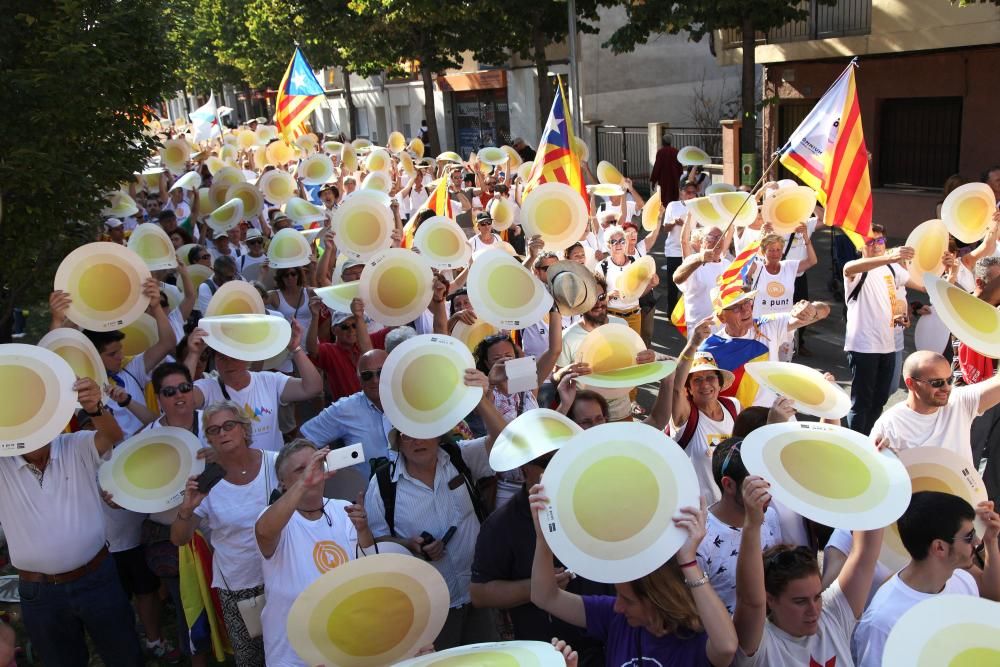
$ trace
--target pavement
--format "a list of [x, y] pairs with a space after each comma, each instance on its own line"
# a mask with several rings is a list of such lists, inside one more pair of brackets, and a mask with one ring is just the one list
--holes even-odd
[[[831, 305], [831, 312], [828, 318], [808, 327], [805, 335], [810, 356], [795, 356], [794, 361], [821, 371], [832, 373], [844, 390], [850, 392], [851, 374], [844, 349], [845, 321], [842, 295], [831, 290], [834, 279], [842, 286], [842, 278], [834, 275], [831, 248], [832, 230], [824, 227], [817, 229], [812, 238], [819, 262], [807, 272], [810, 300], [823, 301]], [[686, 341], [670, 322], [666, 293], [663, 288], [663, 295], [658, 302], [653, 340], [653, 350], [678, 357]], [[640, 389], [639, 402], [648, 409], [654, 400], [657, 392], [656, 385], [646, 385]], [[660, 270], [661, 284], [666, 279], [662, 241], [657, 241], [657, 250], [652, 253]], [[901, 382], [887, 403], [886, 408], [901, 400], [905, 400], [906, 392]], [[906, 348], [903, 356], [915, 350], [912, 327], [906, 331]], [[927, 302], [926, 294], [912, 291], [907, 295], [909, 300]], [[902, 244], [902, 240], [890, 239], [889, 247]]]

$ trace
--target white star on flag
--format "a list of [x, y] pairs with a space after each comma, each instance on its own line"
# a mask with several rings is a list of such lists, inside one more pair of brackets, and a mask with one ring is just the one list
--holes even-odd
[[292, 76], [292, 81], [296, 87], [300, 87], [304, 86], [305, 80], [305, 76], [301, 73], [297, 73]]

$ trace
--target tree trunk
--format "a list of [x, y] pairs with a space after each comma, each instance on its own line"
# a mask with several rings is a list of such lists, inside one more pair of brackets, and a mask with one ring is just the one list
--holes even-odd
[[[541, 136], [544, 127], [547, 122], [549, 112], [553, 103], [554, 91], [549, 75], [548, 65], [545, 50], [547, 43], [544, 33], [540, 30], [535, 30], [532, 35], [533, 57], [538, 79], [538, 102], [539, 106], [538, 113], [539, 124], [537, 138]], [[528, 139], [531, 144], [531, 138]]]
[[[342, 73], [344, 82], [343, 86], [344, 90], [344, 97], [347, 110], [348, 122], [348, 140], [353, 140], [356, 136], [356, 109], [352, 98], [350, 78], [350, 70], [346, 67], [342, 67]], [[342, 133], [345, 128], [341, 128]]]
[[742, 80], [741, 84], [742, 110], [741, 116], [742, 124], [740, 136], [741, 153], [756, 153], [756, 148], [755, 69], [755, 28], [751, 15], [743, 18], [742, 35]]
[[424, 106], [424, 111], [428, 129], [429, 138], [428, 145], [425, 149], [427, 155], [433, 156], [441, 153], [441, 145], [438, 139], [438, 129], [436, 121], [435, 101], [433, 84], [432, 73], [429, 67], [421, 65], [421, 74], [425, 99]]

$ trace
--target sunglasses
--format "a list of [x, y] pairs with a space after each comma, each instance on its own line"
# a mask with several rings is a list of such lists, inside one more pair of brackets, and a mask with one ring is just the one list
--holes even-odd
[[207, 436], [213, 437], [219, 434], [221, 431], [230, 432], [235, 428], [240, 425], [240, 422], [233, 420], [228, 420], [219, 425], [215, 425], [204, 428], [204, 431]]
[[950, 386], [954, 381], [954, 377], [950, 376], [946, 378], [938, 378], [930, 380], [926, 380], [917, 378], [910, 378], [916, 382], [921, 382], [927, 384], [933, 388], [937, 389], [942, 387], [946, 384]]
[[944, 540], [950, 543], [957, 541], [965, 542], [967, 544], [973, 544], [976, 539], [976, 530], [973, 528], [969, 533], [960, 537], [954, 537]]
[[184, 394], [190, 393], [193, 389], [193, 384], [185, 382], [178, 385], [161, 387], [159, 394], [168, 398], [175, 396], [179, 393]]
[[611, 245], [622, 245], [626, 243], [626, 241], [623, 237], [622, 239], [614, 239], [609, 241], [610, 246]]
[[375, 378], [379, 378], [381, 376], [382, 368], [377, 368], [379, 369], [361, 371], [359, 375], [362, 381], [367, 382]]
[[871, 239], [865, 242], [865, 245], [870, 247], [877, 245], [885, 245], [887, 240], [883, 237], [879, 238]]
[[203, 255], [198, 258], [199, 261], [206, 260], [211, 260], [211, 255], [206, 255]]
[[252, 239], [246, 241], [247, 245], [259, 245], [263, 244], [263, 240], [261, 239]]
[[345, 323], [338, 325], [338, 328], [342, 330], [342, 331], [346, 331], [354, 329], [356, 329], [356, 324], [354, 323]]
[[726, 476], [727, 469], [732, 459], [733, 455], [740, 452], [740, 448], [741, 444], [736, 444], [728, 451], [726, 456], [723, 460], [720, 470], [720, 477]]

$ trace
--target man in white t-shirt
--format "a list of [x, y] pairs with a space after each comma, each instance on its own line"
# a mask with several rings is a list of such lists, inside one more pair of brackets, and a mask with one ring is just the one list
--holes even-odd
[[896, 322], [906, 316], [906, 303], [897, 298], [898, 288], [907, 284], [910, 275], [900, 263], [907, 261], [915, 255], [913, 249], [905, 246], [886, 252], [884, 228], [876, 223], [862, 250], [862, 258], [846, 263], [843, 270], [847, 318], [845, 341], [848, 362], [852, 372], [851, 398], [852, 405], [847, 417], [847, 427], [864, 434], [869, 434], [890, 395], [896, 347], [894, 329]]
[[[924, 491], [913, 494], [909, 507], [897, 521], [900, 538], [912, 559], [910, 563], [886, 582], [875, 595], [857, 627], [852, 644], [852, 654], [858, 667], [881, 667], [885, 643], [895, 623], [912, 607], [937, 595], [952, 594], [979, 596], [996, 601], [1000, 598], [1000, 554], [1000, 517], [994, 510], [992, 501], [983, 503], [975, 510], [962, 498], [942, 492]], [[986, 551], [986, 567], [981, 571], [975, 563], [977, 537], [973, 522], [977, 513], [987, 526], [982, 542]]]
[[928, 351], [917, 351], [906, 358], [903, 369], [904, 381], [909, 392], [906, 401], [898, 403], [881, 415], [871, 430], [871, 437], [885, 446], [901, 449], [923, 446], [941, 447], [958, 453], [972, 465], [972, 446], [970, 432], [972, 420], [1000, 402], [1000, 375], [996, 375], [985, 381], [964, 387], [952, 388], [953, 377], [950, 364], [941, 354]]
[[207, 309], [213, 295], [223, 284], [237, 279], [238, 271], [235, 260], [230, 257], [216, 257], [213, 262], [213, 276], [200, 284], [198, 288], [198, 295], [195, 309], [204, 314]]
[[262, 567], [267, 597], [261, 615], [265, 653], [270, 665], [300, 665], [302, 661], [287, 639], [286, 620], [293, 604], [300, 593], [323, 574], [355, 558], [357, 548], [366, 548], [374, 545], [374, 539], [369, 529], [363, 504], [352, 504], [346, 500], [324, 499], [324, 483], [335, 473], [324, 471], [325, 448], [319, 451], [311, 441], [299, 439], [290, 443], [279, 453], [275, 462], [275, 473], [283, 495], [262, 513], [255, 523], [256, 543], [262, 557]]
[[678, 299], [680, 291], [674, 281], [675, 272], [683, 262], [683, 253], [681, 245], [681, 231], [687, 214], [686, 201], [698, 197], [698, 187], [694, 184], [685, 184], [680, 193], [680, 200], [671, 202], [666, 206], [663, 217], [663, 230], [665, 234], [664, 249], [668, 304], [667, 314], [671, 313]]
[[[731, 615], [735, 609], [736, 599], [736, 567], [740, 546], [742, 529], [746, 519], [746, 508], [743, 502], [743, 482], [749, 475], [741, 459], [742, 438], [728, 438], [714, 449], [711, 463], [715, 486], [722, 489], [721, 499], [709, 506], [706, 525], [706, 533], [697, 550], [697, 559], [702, 570], [708, 575], [710, 583]], [[761, 552], [783, 542], [778, 515], [772, 507], [767, 507], [760, 530]]]
[[256, 228], [251, 228], [246, 231], [245, 242], [247, 251], [241, 254], [237, 261], [238, 272], [242, 275], [246, 269], [257, 264], [263, 264], [267, 262], [267, 257], [264, 251], [264, 240], [262, 232]]
[[[249, 372], [249, 362], [230, 357], [216, 350], [214, 356], [218, 378], [204, 377], [195, 382], [193, 398], [196, 409], [225, 400], [232, 401], [242, 408], [253, 427], [253, 447], [269, 451], [279, 451], [285, 443], [278, 423], [278, 405], [305, 400], [319, 395], [323, 389], [323, 378], [300, 345], [302, 330], [298, 322], [293, 321], [291, 338], [287, 347], [300, 377], [293, 377], [277, 372]], [[205, 330], [195, 329], [189, 337], [188, 352], [185, 364], [194, 376], [205, 345]]]
[[724, 255], [724, 250], [728, 245], [729, 236], [723, 237], [722, 231], [717, 227], [696, 229], [691, 238], [691, 242], [694, 253], [686, 258], [673, 274], [673, 279], [679, 290], [684, 294], [685, 320], [689, 325], [689, 335], [691, 330], [690, 325], [699, 322], [712, 313], [712, 290], [718, 286], [718, 279], [730, 263], [732, 259]]

